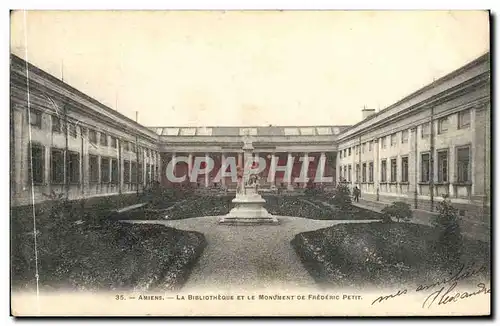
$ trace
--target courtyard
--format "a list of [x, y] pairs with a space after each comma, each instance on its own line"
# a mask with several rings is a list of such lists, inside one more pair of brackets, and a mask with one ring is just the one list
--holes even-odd
[[35, 267], [40, 275], [39, 284], [43, 290], [70, 289], [83, 291], [106, 290], [126, 290], [146, 292], [169, 291], [228, 291], [268, 289], [284, 290], [303, 289], [353, 288], [367, 286], [382, 287], [395, 284], [424, 282], [447, 274], [465, 264], [481, 270], [476, 275], [482, 279], [489, 278], [490, 264], [489, 243], [465, 238], [460, 257], [451, 259], [439, 252], [439, 232], [430, 226], [406, 222], [383, 223], [379, 212], [361, 209], [352, 205], [342, 210], [324, 195], [307, 196], [303, 195], [286, 196], [266, 194], [266, 208], [279, 218], [279, 225], [232, 226], [218, 224], [218, 218], [230, 211], [232, 195], [225, 194], [197, 194], [193, 193], [149, 202], [101, 215], [87, 212], [83, 221], [77, 211], [72, 218], [55, 205], [44, 222], [41, 215], [38, 231], [38, 267], [33, 258], [33, 236], [25, 224], [13, 234], [13, 286], [20, 289], [35, 289]]

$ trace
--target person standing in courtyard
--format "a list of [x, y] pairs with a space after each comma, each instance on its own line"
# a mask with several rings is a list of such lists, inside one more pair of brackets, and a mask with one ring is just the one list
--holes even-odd
[[353, 190], [354, 200], [357, 202], [359, 202], [360, 190], [356, 185], [355, 188]]

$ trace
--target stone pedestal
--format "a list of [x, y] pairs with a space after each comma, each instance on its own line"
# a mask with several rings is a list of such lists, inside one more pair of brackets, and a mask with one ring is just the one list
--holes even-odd
[[219, 224], [240, 225], [272, 224], [277, 224], [279, 223], [276, 217], [271, 214], [263, 207], [266, 201], [257, 192], [254, 186], [245, 186], [245, 190], [244, 193], [237, 193], [236, 197], [231, 201], [236, 205], [227, 215], [223, 216], [219, 219]]

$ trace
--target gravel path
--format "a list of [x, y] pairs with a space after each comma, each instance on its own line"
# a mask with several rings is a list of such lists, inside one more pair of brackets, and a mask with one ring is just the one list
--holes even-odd
[[290, 242], [295, 235], [302, 232], [315, 230], [341, 223], [366, 222], [368, 221], [344, 221], [316, 220], [294, 217], [278, 217], [280, 225], [239, 226], [221, 225], [217, 223], [217, 217], [200, 217], [180, 220], [162, 221], [135, 221], [139, 223], [157, 223], [184, 230], [198, 231], [204, 234], [208, 244], [198, 262], [193, 269], [189, 279], [182, 291], [194, 291], [215, 289], [222, 291], [252, 290], [266, 288], [276, 290], [282, 290], [302, 288], [318, 289], [313, 279], [305, 269], [291, 246]]

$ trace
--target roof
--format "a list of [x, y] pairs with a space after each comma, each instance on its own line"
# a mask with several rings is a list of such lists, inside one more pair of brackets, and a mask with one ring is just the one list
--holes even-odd
[[177, 127], [173, 126], [167, 127], [149, 127], [161, 136], [242, 136], [246, 135], [257, 136], [318, 136], [337, 135], [349, 127], [344, 125], [336, 126], [274, 126], [250, 126], [242, 127], [220, 126], [190, 127]]

